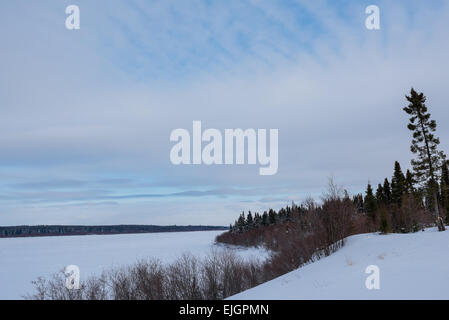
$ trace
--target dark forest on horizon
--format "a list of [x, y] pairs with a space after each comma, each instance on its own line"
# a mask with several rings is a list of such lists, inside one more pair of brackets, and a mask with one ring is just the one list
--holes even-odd
[[222, 226], [213, 226], [191, 225], [184, 226], [172, 225], [168, 226], [148, 225], [101, 225], [97, 226], [81, 225], [42, 225], [30, 226], [25, 225], [21, 226], [0, 226], [0, 238], [15, 237], [28, 237], [51, 236], [87, 235], [123, 234], [151, 233], [172, 232], [206, 231], [221, 230], [226, 230], [229, 228]]

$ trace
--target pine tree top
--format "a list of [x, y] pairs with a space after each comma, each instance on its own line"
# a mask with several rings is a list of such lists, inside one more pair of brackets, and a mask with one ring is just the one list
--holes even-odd
[[426, 98], [424, 94], [418, 92], [411, 88], [410, 95], [405, 97], [410, 104], [402, 109], [411, 116], [407, 128], [413, 132], [411, 146], [410, 148], [411, 152], [417, 155], [411, 162], [413, 169], [414, 178], [420, 183], [424, 183], [430, 180], [435, 181], [442, 164], [446, 157], [444, 153], [438, 150], [438, 146], [440, 142], [439, 138], [434, 135], [437, 125], [435, 120], [430, 119], [430, 114], [426, 105]]

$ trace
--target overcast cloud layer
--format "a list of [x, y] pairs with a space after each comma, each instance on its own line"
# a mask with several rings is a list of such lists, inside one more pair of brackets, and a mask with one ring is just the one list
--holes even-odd
[[[442, 149], [449, 153], [449, 63], [449, 1], [340, 1], [240, 1], [7, 1], [0, 2], [0, 225], [29, 224], [229, 224], [243, 210], [257, 211], [320, 195], [330, 175], [352, 192], [362, 192], [369, 180], [375, 185], [391, 174], [396, 159], [407, 169], [411, 156], [409, 150], [410, 134], [406, 128], [407, 116], [401, 109], [406, 103], [404, 97], [412, 86], [426, 94], [432, 116], [437, 120]], [[204, 128], [279, 128], [279, 170], [275, 176], [258, 176], [258, 165], [228, 166], [175, 166], [170, 163], [170, 132], [178, 127], [192, 130], [192, 120], [201, 120]], [[377, 4], [381, 11], [381, 30], [371, 32], [365, 28], [365, 6]], [[70, 4], [78, 4], [81, 11], [81, 30], [65, 30], [65, 7]]]

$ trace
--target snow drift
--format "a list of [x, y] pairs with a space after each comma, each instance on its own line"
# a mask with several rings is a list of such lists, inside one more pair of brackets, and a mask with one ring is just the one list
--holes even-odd
[[[421, 232], [409, 234], [364, 234], [352, 236], [348, 238], [345, 246], [336, 253], [251, 289], [231, 297], [229, 299], [370, 299], [449, 299], [449, 231], [438, 232], [434, 227]], [[365, 283], [370, 274], [365, 273], [366, 268], [371, 265], [379, 266], [380, 288], [368, 290]]]

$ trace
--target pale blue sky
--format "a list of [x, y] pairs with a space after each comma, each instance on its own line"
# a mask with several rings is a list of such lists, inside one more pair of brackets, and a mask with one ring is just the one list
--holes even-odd
[[[256, 211], [284, 205], [322, 192], [330, 175], [352, 192], [361, 192], [368, 181], [378, 183], [391, 174], [394, 161], [398, 160], [407, 168], [410, 159], [407, 117], [401, 109], [405, 102], [404, 96], [412, 85], [426, 94], [431, 112], [437, 120], [443, 149], [449, 151], [449, 112], [447, 107], [449, 6], [449, 1], [272, 1], [268, 0], [200, 1], [75, 1], [38, 1], [4, 0], [0, 5], [0, 225], [27, 224], [106, 224], [125, 223], [160, 224], [229, 224], [243, 210]], [[258, 166], [173, 166], [169, 161], [170, 132], [178, 127], [191, 130], [192, 120], [201, 120], [205, 128], [279, 128], [279, 171], [275, 176], [258, 176]], [[381, 11], [381, 31], [368, 31], [365, 27], [365, 6], [377, 4]], [[65, 30], [65, 7], [76, 3], [81, 9], [81, 30]]]

